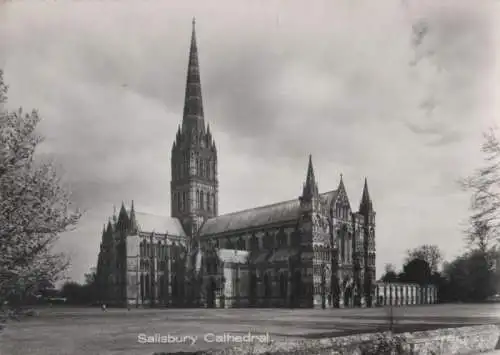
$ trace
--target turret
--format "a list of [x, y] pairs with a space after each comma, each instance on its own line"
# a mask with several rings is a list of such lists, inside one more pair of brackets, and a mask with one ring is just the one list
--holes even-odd
[[315, 178], [314, 169], [312, 161], [312, 155], [309, 155], [309, 159], [305, 182], [303, 188], [302, 195], [300, 196], [301, 208], [303, 210], [312, 210], [318, 207], [319, 201], [319, 195], [318, 186]]
[[135, 235], [138, 233], [138, 227], [136, 218], [134, 205], [134, 201], [132, 199], [131, 204], [131, 206], [129, 220], [129, 228], [130, 234]]
[[128, 231], [129, 223], [129, 218], [123, 202], [122, 203], [118, 217], [118, 220], [116, 225], [116, 229], [121, 232], [126, 232]]

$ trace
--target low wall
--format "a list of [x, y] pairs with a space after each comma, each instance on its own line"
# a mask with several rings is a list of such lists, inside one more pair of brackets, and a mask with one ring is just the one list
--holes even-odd
[[[266, 354], [270, 355], [301, 354], [353, 354], [373, 355], [380, 354], [430, 354], [436, 355], [447, 354], [474, 354], [494, 350], [500, 335], [500, 329], [495, 325], [465, 327], [441, 329], [403, 334], [380, 333], [364, 334], [333, 338], [328, 338], [316, 340], [305, 340], [289, 342], [273, 342], [269, 344], [246, 344], [241, 346], [218, 350], [201, 351], [188, 353], [184, 352], [179, 354], [220, 355], [235, 355]], [[177, 353], [156, 353], [153, 355], [164, 355]]]

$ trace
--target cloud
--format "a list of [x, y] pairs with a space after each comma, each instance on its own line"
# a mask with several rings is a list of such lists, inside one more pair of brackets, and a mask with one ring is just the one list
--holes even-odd
[[424, 243], [439, 243], [449, 258], [458, 252], [461, 241], [459, 222], [466, 217], [468, 199], [455, 184], [457, 178], [468, 173], [479, 161], [480, 132], [491, 121], [494, 37], [493, 5], [444, 0], [437, 3], [430, 1], [338, 2], [324, 1], [311, 8], [302, 1], [269, 1], [263, 6], [256, 2], [190, 1], [174, 5], [168, 2], [109, 2], [9, 3], [0, 25], [0, 61], [10, 88], [10, 106], [37, 107], [44, 119], [40, 128], [47, 138], [42, 151], [57, 158], [75, 191], [75, 199], [89, 211], [78, 230], [62, 237], [61, 248], [75, 254], [71, 276], [79, 278], [96, 260], [101, 229], [115, 204], [134, 199], [137, 207], [155, 213], [169, 214], [170, 150], [182, 113], [191, 17], [196, 15], [205, 113], [219, 150], [220, 209], [223, 213], [299, 196], [304, 178], [308, 154], [312, 152], [320, 189], [336, 189], [341, 171], [353, 206], [359, 203], [363, 180], [367, 176], [377, 212], [377, 267], [381, 272], [385, 262], [400, 263], [406, 249]]

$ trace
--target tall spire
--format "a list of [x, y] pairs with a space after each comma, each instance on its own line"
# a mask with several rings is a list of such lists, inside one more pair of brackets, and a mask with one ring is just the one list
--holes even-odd
[[364, 186], [362, 194], [359, 211], [363, 212], [368, 210], [369, 211], [373, 209], [373, 207], [372, 202], [369, 194], [368, 187], [367, 179], [365, 176]]
[[318, 193], [318, 189], [317, 184], [315, 178], [314, 170], [312, 160], [312, 155], [309, 155], [308, 169], [307, 170], [306, 181], [303, 188], [303, 192], [302, 197], [305, 198], [311, 198], [317, 196]]
[[199, 131], [204, 131], [204, 116], [202, 100], [200, 74], [199, 67], [197, 43], [196, 41], [195, 18], [192, 19], [192, 32], [187, 73], [183, 121], [183, 131], [187, 130], [191, 131], [194, 127]]
[[117, 205], [113, 205], [113, 215], [112, 220], [114, 225], [116, 225], [117, 221], [116, 206]]
[[130, 229], [132, 233], [136, 233], [138, 228], [137, 227], [137, 223], [135, 213], [134, 202], [132, 199], [131, 203], [130, 216], [129, 215], [130, 223]]

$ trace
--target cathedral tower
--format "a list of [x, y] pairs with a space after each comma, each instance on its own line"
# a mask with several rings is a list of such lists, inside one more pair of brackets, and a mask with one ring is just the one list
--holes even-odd
[[194, 237], [205, 219], [217, 216], [218, 210], [217, 150], [209, 128], [205, 124], [201, 90], [201, 86], [195, 28], [195, 22], [193, 18], [191, 41], [187, 74], [184, 108], [182, 124], [178, 129], [172, 149], [171, 162], [171, 216], [179, 218], [188, 236]]

